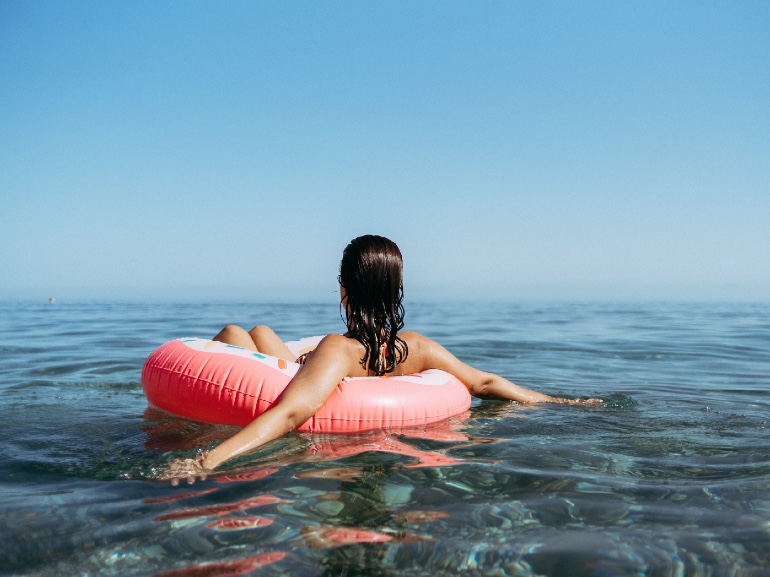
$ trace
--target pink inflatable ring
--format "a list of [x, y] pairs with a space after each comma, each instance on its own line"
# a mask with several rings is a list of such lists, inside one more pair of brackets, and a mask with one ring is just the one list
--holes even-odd
[[[211, 423], [244, 426], [274, 405], [299, 368], [298, 364], [219, 342], [194, 338], [186, 338], [165, 343], [149, 356], [142, 370], [142, 385], [149, 403], [157, 408], [179, 416]], [[470, 395], [466, 387], [453, 376], [443, 371], [432, 369], [418, 374], [392, 377], [345, 378], [320, 410], [296, 430], [305, 432], [328, 433], [350, 433], [384, 428], [411, 427], [437, 422], [466, 411], [470, 406]], [[316, 343], [321, 336], [286, 344], [297, 354]]]

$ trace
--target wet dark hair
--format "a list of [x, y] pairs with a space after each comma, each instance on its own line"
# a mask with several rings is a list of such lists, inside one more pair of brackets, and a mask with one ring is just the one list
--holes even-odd
[[[403, 264], [401, 252], [395, 243], [384, 237], [373, 235], [365, 235], [352, 240], [344, 250], [340, 267], [339, 283], [345, 289], [347, 297], [345, 305], [348, 336], [356, 339], [366, 348], [361, 364], [378, 376], [394, 371], [397, 365], [406, 360], [409, 346], [396, 334], [404, 327], [403, 286]], [[384, 354], [380, 354], [385, 344]]]

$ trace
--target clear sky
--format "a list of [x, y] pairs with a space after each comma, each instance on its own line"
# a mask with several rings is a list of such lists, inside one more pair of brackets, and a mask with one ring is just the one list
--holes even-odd
[[407, 298], [581, 298], [769, 299], [770, 288], [770, 1], [549, 1], [218, 2], [6, 1], [0, 2], [0, 298], [220, 298], [325, 300], [334, 289], [341, 250], [351, 238], [368, 232], [390, 236], [404, 252]]

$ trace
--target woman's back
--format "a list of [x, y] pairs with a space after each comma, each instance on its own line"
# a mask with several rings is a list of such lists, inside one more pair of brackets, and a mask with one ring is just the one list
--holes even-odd
[[[430, 354], [433, 348], [429, 345], [433, 342], [414, 331], [402, 331], [397, 334], [406, 344], [408, 348], [408, 356], [397, 364], [394, 371], [385, 374], [384, 376], [396, 376], [419, 373], [430, 368], [441, 368], [437, 366], [430, 366], [433, 358]], [[347, 376], [354, 377], [370, 376], [374, 373], [360, 361], [364, 358], [365, 350], [364, 345], [354, 338], [348, 337], [345, 342], [340, 341], [340, 345], [344, 345], [344, 354], [354, 360], [352, 373]], [[379, 354], [387, 357], [392, 353], [383, 346]]]

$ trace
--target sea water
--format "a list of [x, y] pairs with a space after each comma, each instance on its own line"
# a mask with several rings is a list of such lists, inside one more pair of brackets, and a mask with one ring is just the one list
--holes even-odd
[[272, 325], [285, 340], [344, 330], [338, 307], [333, 304], [56, 302], [0, 302], [0, 574], [37, 576], [86, 575], [426, 575], [713, 576], [770, 575], [770, 305], [759, 303], [407, 303], [407, 325], [440, 342], [467, 363], [505, 376], [526, 387], [556, 395], [604, 398], [599, 408], [553, 405], [530, 408], [503, 401], [475, 400], [469, 412], [440, 424], [408, 430], [349, 435], [291, 434], [227, 465], [206, 480], [177, 486], [158, 479], [168, 461], [209, 448], [238, 430], [180, 419], [148, 407], [139, 380], [144, 359], [159, 345], [178, 336], [212, 337], [225, 323]]

